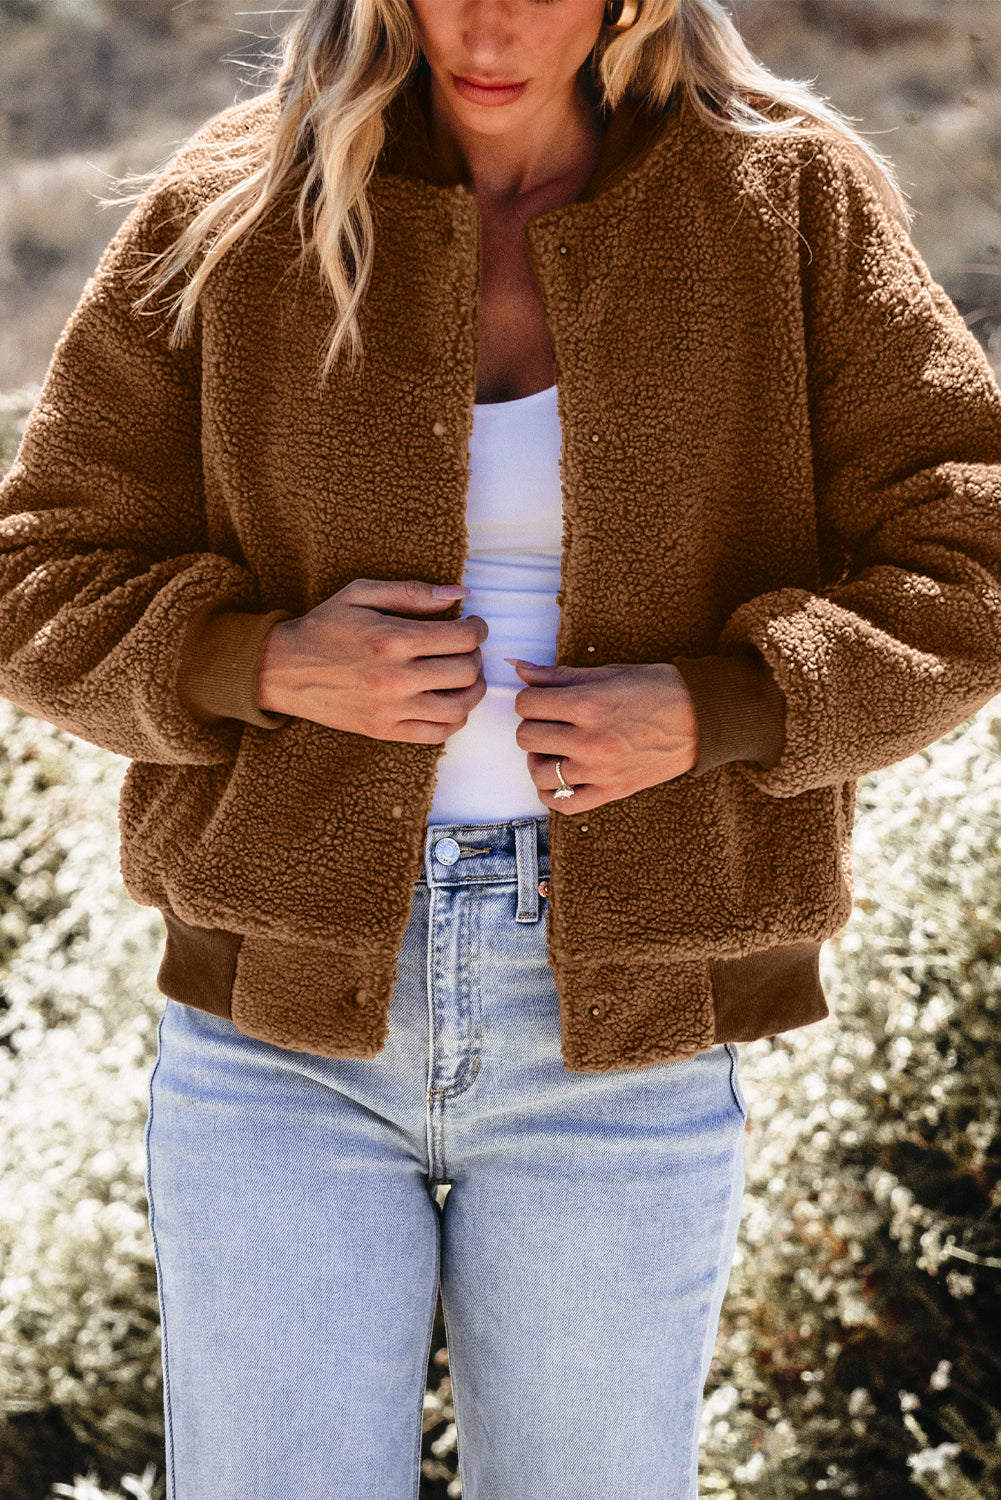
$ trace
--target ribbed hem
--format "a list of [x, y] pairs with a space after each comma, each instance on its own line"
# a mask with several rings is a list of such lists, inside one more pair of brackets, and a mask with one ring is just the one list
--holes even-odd
[[268, 634], [278, 622], [293, 618], [291, 611], [276, 609], [265, 614], [215, 609], [209, 605], [194, 616], [183, 646], [178, 679], [178, 695], [192, 714], [203, 722], [229, 717], [266, 729], [275, 729], [286, 723], [291, 715], [270, 713], [261, 709], [257, 700], [257, 681], [260, 657]]
[[698, 738], [698, 759], [688, 774], [697, 777], [723, 763], [742, 760], [756, 761], [765, 769], [777, 764], [785, 741], [786, 699], [764, 657], [756, 647], [750, 645], [737, 654], [691, 658], [676, 656], [670, 659], [685, 680], [696, 715]]
[[823, 940], [758, 952], [735, 959], [713, 959], [710, 964], [716, 1019], [716, 1043], [750, 1041], [801, 1027], [826, 1018], [830, 1012], [820, 973], [819, 963]]

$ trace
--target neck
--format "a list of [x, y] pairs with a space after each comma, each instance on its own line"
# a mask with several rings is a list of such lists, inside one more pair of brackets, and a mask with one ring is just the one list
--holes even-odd
[[431, 102], [436, 125], [454, 139], [464, 156], [475, 197], [498, 203], [524, 202], [533, 195], [578, 178], [582, 183], [590, 177], [600, 149], [605, 123], [600, 104], [590, 93], [578, 75], [571, 97], [548, 101], [522, 128], [494, 135], [469, 129], [447, 107], [436, 79], [431, 79]]

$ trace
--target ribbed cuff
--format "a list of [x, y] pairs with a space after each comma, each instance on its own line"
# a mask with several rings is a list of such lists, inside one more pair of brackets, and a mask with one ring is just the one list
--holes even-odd
[[785, 741], [786, 699], [763, 655], [752, 645], [737, 654], [691, 658], [677, 656], [670, 659], [685, 680], [696, 715], [698, 739], [698, 759], [688, 774], [697, 777], [721, 764], [743, 760], [757, 761], [764, 769], [777, 764]]
[[193, 716], [206, 723], [229, 716], [267, 730], [281, 727], [292, 716], [265, 712], [257, 702], [257, 682], [260, 658], [268, 633], [279, 622], [293, 618], [291, 611], [277, 609], [264, 614], [216, 609], [209, 604], [193, 617], [183, 646], [177, 684], [178, 695]]

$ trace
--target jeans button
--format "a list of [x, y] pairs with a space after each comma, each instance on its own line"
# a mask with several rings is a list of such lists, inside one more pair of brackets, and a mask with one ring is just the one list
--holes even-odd
[[445, 865], [452, 865], [460, 858], [460, 848], [457, 842], [449, 836], [438, 840], [433, 847], [436, 860]]

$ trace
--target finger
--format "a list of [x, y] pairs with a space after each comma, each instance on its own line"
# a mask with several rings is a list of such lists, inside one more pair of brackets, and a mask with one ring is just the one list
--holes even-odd
[[488, 635], [488, 624], [481, 616], [471, 615], [448, 621], [420, 621], [388, 611], [372, 611], [372, 613], [393, 621], [393, 627], [401, 643], [405, 654], [416, 660], [427, 657], [469, 652], [484, 643]]
[[565, 783], [571, 786], [583, 784], [579, 777], [575, 781], [574, 760], [566, 755], [542, 755], [529, 751], [527, 758], [527, 767], [531, 778], [539, 790], [551, 791], [560, 789], [561, 784], [555, 768], [558, 762]]
[[534, 720], [523, 720], [515, 729], [515, 740], [519, 748], [536, 755], [555, 758], [561, 755], [581, 754], [582, 747], [582, 732], [574, 725], [547, 719]]
[[601, 805], [606, 799], [600, 787], [593, 783], [575, 783], [566, 777], [567, 784], [573, 789], [573, 795], [569, 797], [558, 797], [554, 794], [561, 790], [559, 784], [537, 788], [540, 802], [550, 810], [566, 813], [585, 813]]
[[[472, 685], [482, 674], [482, 654], [479, 647], [464, 656], [414, 657], [402, 669], [413, 679], [415, 695], [466, 688]], [[428, 706], [430, 699], [422, 708]]]
[[545, 720], [565, 726], [575, 724], [574, 712], [576, 695], [580, 689], [576, 687], [524, 687], [516, 694], [514, 702], [515, 710], [521, 718], [536, 721]]

